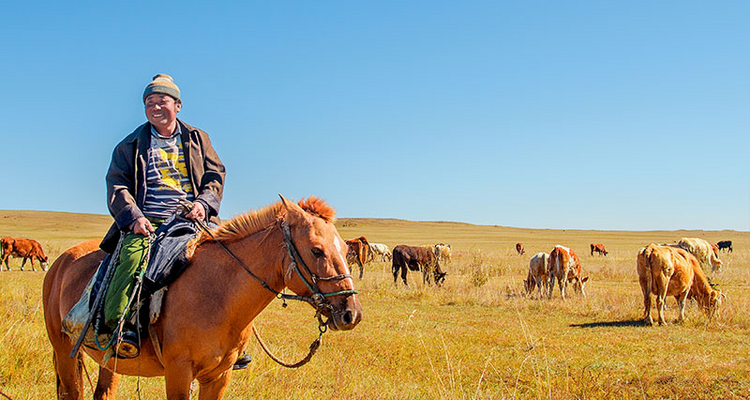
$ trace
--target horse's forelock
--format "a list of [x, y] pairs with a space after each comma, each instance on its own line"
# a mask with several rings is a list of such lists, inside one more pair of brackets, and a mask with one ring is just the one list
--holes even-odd
[[300, 200], [298, 204], [302, 209], [308, 213], [316, 216], [321, 218], [326, 221], [331, 223], [335, 223], [335, 210], [322, 199], [315, 196], [310, 196], [309, 198]]

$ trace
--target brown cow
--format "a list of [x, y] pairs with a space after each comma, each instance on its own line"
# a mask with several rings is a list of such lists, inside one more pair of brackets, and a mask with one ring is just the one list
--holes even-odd
[[422, 271], [423, 275], [423, 283], [430, 284], [430, 272], [433, 273], [435, 283], [440, 287], [443, 283], [447, 274], [443, 272], [440, 266], [439, 261], [434, 252], [427, 248], [416, 246], [398, 245], [393, 249], [392, 270], [395, 285], [400, 270], [402, 280], [407, 287], [407, 274], [408, 270], [417, 271]]
[[358, 265], [360, 270], [359, 279], [362, 279], [363, 275], [363, 266], [367, 261], [368, 254], [370, 253], [369, 244], [367, 240], [363, 235], [358, 238], [345, 241], [347, 245], [347, 262]]
[[2, 250], [2, 255], [0, 255], [0, 270], [2, 270], [1, 264], [5, 263], [6, 269], [10, 270], [8, 263], [9, 256], [19, 257], [23, 257], [22, 264], [20, 270], [23, 271], [27, 259], [31, 261], [32, 270], [36, 272], [34, 265], [34, 258], [38, 260], [43, 271], [46, 271], [48, 263], [48, 258], [44, 253], [40, 243], [31, 239], [4, 237], [0, 239], [0, 246]]
[[653, 326], [653, 320], [651, 316], [651, 294], [656, 295], [656, 301], [658, 316], [658, 324], [663, 325], [667, 324], [664, 315], [666, 296], [675, 296], [679, 307], [679, 321], [684, 320], [684, 311], [687, 297], [695, 298], [704, 311], [710, 316], [721, 303], [721, 296], [725, 297], [721, 292], [712, 289], [696, 257], [684, 249], [675, 246], [651, 244], [639, 250], [637, 257], [637, 269], [640, 284], [644, 298], [644, 322]]
[[525, 249], [523, 243], [519, 243], [516, 243], [515, 247], [518, 254], [518, 255], [522, 255], [525, 253]]
[[594, 252], [596, 252], [600, 255], [608, 256], [607, 255], [608, 253], [605, 248], [603, 244], [599, 243], [591, 243], [590, 246], [591, 252], [591, 256], [593, 256]]
[[572, 249], [558, 245], [550, 252], [549, 267], [549, 298], [551, 298], [554, 288], [554, 280], [557, 278], [563, 300], [565, 301], [567, 284], [571, 281], [575, 292], [586, 296], [584, 289], [585, 284], [588, 280], [588, 276], [582, 277], [582, 269], [579, 257]]

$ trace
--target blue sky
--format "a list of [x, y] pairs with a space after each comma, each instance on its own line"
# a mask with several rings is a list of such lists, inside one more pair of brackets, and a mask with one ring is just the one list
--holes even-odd
[[221, 216], [225, 218], [278, 200], [277, 193], [296, 199], [315, 194], [328, 200], [341, 216], [453, 221], [532, 228], [643, 230], [663, 229], [750, 230], [749, 132], [750, 122], [750, 3], [743, 1], [706, 2], [686, 1], [383, 1], [371, 2], [331, 1], [236, 2], [215, 4], [189, 2], [14, 2], [1, 6], [0, 119], [3, 125], [1, 161], [4, 172], [0, 208], [107, 213], [104, 177], [114, 145], [145, 120], [141, 99], [143, 88], [157, 72], [171, 74], [183, 92], [182, 120], [207, 131], [228, 171]]

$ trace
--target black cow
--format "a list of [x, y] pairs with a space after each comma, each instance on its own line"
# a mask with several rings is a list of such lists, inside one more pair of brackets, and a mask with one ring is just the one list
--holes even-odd
[[732, 241], [731, 240], [727, 240], [725, 241], [719, 241], [717, 244], [717, 248], [718, 246], [719, 250], [726, 249], [729, 251], [727, 252], [733, 252], [732, 243]]
[[392, 270], [394, 278], [394, 285], [397, 281], [397, 278], [400, 270], [402, 279], [405, 285], [408, 286], [407, 279], [407, 274], [408, 270], [417, 271], [422, 271], [423, 275], [423, 281], [430, 285], [430, 271], [433, 274], [435, 283], [440, 287], [443, 283], [447, 273], [442, 271], [436, 256], [432, 249], [416, 246], [398, 245], [393, 249]]

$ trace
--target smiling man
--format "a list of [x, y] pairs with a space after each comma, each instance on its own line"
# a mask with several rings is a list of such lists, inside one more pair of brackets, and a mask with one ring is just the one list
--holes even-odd
[[149, 246], [148, 235], [176, 210], [181, 201], [190, 201], [195, 206], [186, 217], [197, 220], [218, 222], [218, 215], [224, 184], [225, 168], [211, 144], [208, 134], [179, 120], [177, 116], [182, 107], [180, 90], [169, 75], [157, 74], [142, 93], [147, 121], [126, 137], [115, 148], [106, 178], [108, 208], [115, 221], [99, 247], [112, 254], [122, 236], [119, 260], [105, 297], [104, 306], [104, 333], [122, 332], [114, 348], [120, 357], [136, 357], [139, 353], [139, 338], [134, 326], [129, 325], [127, 311], [128, 301], [135, 288], [136, 277], [142, 274], [148, 262]]

